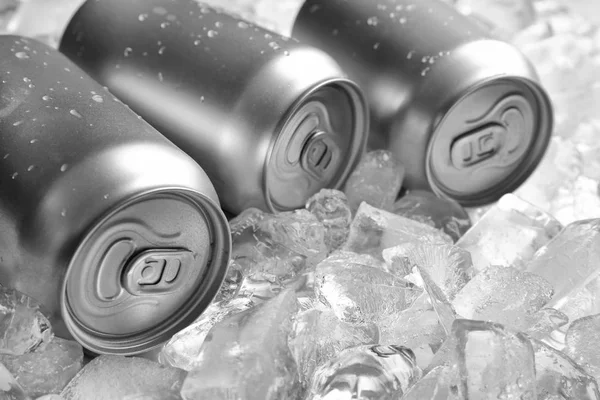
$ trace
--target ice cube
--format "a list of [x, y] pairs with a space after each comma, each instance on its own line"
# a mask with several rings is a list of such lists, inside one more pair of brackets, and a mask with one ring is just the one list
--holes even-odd
[[566, 296], [555, 302], [556, 303], [555, 307], [562, 312], [568, 317], [568, 323], [564, 325], [562, 331], [566, 332], [569, 323], [583, 317], [600, 313], [600, 277], [596, 277], [583, 287], [582, 287], [571, 292]]
[[341, 246], [345, 242], [348, 235], [350, 224], [352, 220], [352, 212], [349, 207], [348, 201], [345, 194], [340, 191], [332, 189], [322, 189], [320, 192], [312, 196], [306, 203], [306, 209], [315, 215], [319, 221], [323, 223], [325, 229], [324, 234], [324, 241], [330, 253]]
[[448, 300], [446, 296], [433, 280], [429, 274], [424, 268], [417, 266], [419, 276], [423, 282], [424, 287], [429, 297], [434, 310], [438, 317], [440, 323], [444, 329], [444, 331], [448, 334], [457, 316], [457, 314], [453, 307]]
[[584, 317], [572, 322], [567, 332], [565, 341], [566, 345], [564, 352], [569, 356], [585, 370], [598, 381], [600, 378], [600, 346], [597, 345], [600, 341], [600, 314]]
[[8, 400], [31, 400], [24, 390], [19, 384], [7, 368], [0, 362], [0, 398]]
[[525, 264], [530, 260], [538, 249], [547, 243], [561, 231], [562, 225], [549, 214], [512, 194], [505, 194], [492, 209], [491, 209], [458, 241], [456, 245], [470, 252], [472, 257], [473, 265], [477, 272], [487, 269], [490, 265], [510, 266], [521, 269], [525, 269]]
[[600, 258], [600, 218], [575, 222], [565, 227], [563, 231], [544, 247], [539, 250], [527, 266], [527, 270], [546, 279], [554, 287], [554, 295], [552, 301], [548, 306], [554, 307], [560, 304], [571, 292], [579, 290], [597, 276], [600, 272], [598, 265]]
[[291, 331], [294, 317], [298, 309], [295, 293], [291, 290], [286, 290], [273, 299], [256, 307], [231, 316], [215, 325], [209, 332], [202, 346], [195, 368], [190, 371], [184, 382], [181, 392], [183, 398], [187, 400], [204, 399], [282, 399], [298, 397], [300, 387], [297, 366], [288, 344], [288, 336]]
[[413, 190], [406, 194], [394, 203], [392, 210], [393, 213], [431, 226], [444, 231], [447, 234], [456, 242], [471, 226], [471, 222], [466, 210], [453, 200], [439, 197], [431, 192], [419, 190]]
[[59, 393], [76, 374], [81, 370], [83, 361], [83, 350], [81, 345], [74, 341], [54, 337], [46, 346], [38, 347], [35, 351], [18, 356], [0, 355], [0, 361], [15, 377], [19, 383], [29, 395], [35, 397], [50, 393]]
[[180, 368], [188, 371], [193, 369], [199, 357], [203, 343], [210, 329], [218, 323], [236, 314], [249, 309], [255, 306], [257, 302], [252, 298], [241, 297], [233, 299], [229, 302], [215, 302], [210, 305], [195, 322], [173, 336], [163, 347], [159, 355], [159, 360], [162, 364]]
[[[600, 115], [595, 119], [594, 119], [580, 123], [573, 135], [570, 139], [575, 145], [582, 157], [583, 163], [583, 175], [596, 181], [600, 181], [600, 142], [598, 139], [600, 136]], [[599, 39], [600, 37], [600, 29], [599, 32]]]
[[551, 205], [551, 213], [560, 221], [565, 224], [580, 220], [592, 218], [597, 218], [600, 214], [600, 198], [597, 191], [598, 185], [598, 181], [584, 176], [579, 176], [574, 181], [565, 183], [559, 190]]
[[482, 20], [502, 37], [510, 37], [533, 23], [536, 17], [535, 10], [531, 0], [457, 0], [455, 5], [459, 10], [465, 14]]
[[554, 331], [566, 325], [569, 321], [568, 316], [560, 311], [553, 308], [544, 308], [529, 316], [529, 321], [526, 325], [531, 325], [523, 332], [536, 339], [544, 339]]
[[453, 325], [452, 334], [456, 338], [455, 358], [459, 381], [458, 386], [458, 391], [461, 398], [473, 400], [482, 399], [524, 399], [537, 400], [534, 353], [531, 343], [523, 334], [511, 332], [499, 324], [480, 321], [462, 320], [458, 319]]
[[133, 395], [141, 393], [177, 390], [181, 387], [186, 372], [177, 368], [165, 366], [139, 357], [128, 357], [109, 355], [101, 355], [90, 362], [71, 380], [60, 394], [66, 400], [111, 400], [120, 399], [128, 395]]
[[238, 294], [244, 278], [241, 268], [235, 261], [231, 260], [229, 263], [227, 273], [219, 291], [215, 297], [214, 302], [228, 301], [235, 297]]
[[167, 390], [163, 390], [156, 392], [145, 392], [136, 394], [128, 395], [119, 400], [182, 400], [182, 397], [180, 395], [179, 390], [173, 390], [165, 391]]
[[391, 210], [400, 190], [404, 178], [405, 170], [404, 166], [397, 160], [393, 153], [387, 150], [374, 150], [365, 154], [346, 182], [344, 191], [347, 196], [350, 207], [353, 211], [357, 210], [363, 201], [374, 207], [385, 210]]
[[444, 233], [428, 225], [375, 208], [362, 202], [351, 224], [348, 238], [342, 250], [350, 251], [361, 254], [368, 254], [382, 260], [382, 250], [409, 242], [420, 242], [436, 244], [453, 244], [452, 239]]
[[325, 257], [327, 252], [324, 242], [324, 226], [313, 214], [306, 210], [299, 210], [274, 214], [267, 214], [255, 209], [247, 209], [230, 222], [233, 242], [232, 247], [232, 258], [240, 267], [243, 275], [257, 280], [266, 280], [272, 282], [279, 282], [291, 279], [314, 268], [316, 264]]
[[453, 374], [451, 368], [447, 366], [440, 366], [433, 369], [409, 389], [409, 390], [400, 400], [459, 400], [452, 388], [453, 382]]
[[473, 266], [469, 252], [457, 246], [451, 245], [441, 245], [413, 242], [385, 249], [382, 254], [392, 274], [402, 277], [413, 273], [413, 267], [418, 266], [426, 270], [448, 299], [452, 300], [456, 294], [473, 276]]
[[408, 307], [421, 291], [408, 281], [397, 277], [378, 268], [364, 264], [361, 257], [353, 257], [353, 253], [345, 252], [339, 252], [332, 255], [323, 261], [317, 266], [315, 274], [315, 292], [318, 300], [323, 304], [331, 308], [339, 319], [346, 322], [357, 324], [368, 322], [373, 322], [399, 312]]
[[551, 285], [543, 278], [534, 274], [520, 271], [511, 267], [500, 267], [492, 266], [475, 276], [457, 295], [452, 303], [457, 313], [463, 318], [497, 322], [518, 331], [523, 331], [530, 327], [532, 323], [531, 316], [547, 304], [551, 298], [553, 293]]
[[410, 349], [400, 346], [369, 345], [352, 348], [345, 350], [336, 358], [319, 367], [315, 372], [309, 398], [313, 400], [336, 399], [395, 399], [401, 397], [411, 385], [421, 378], [422, 372], [416, 364], [414, 355]]
[[310, 309], [299, 314], [296, 319], [293, 331], [289, 339], [289, 343], [300, 371], [303, 383], [308, 384], [315, 368], [336, 357], [344, 350], [355, 346], [379, 343], [379, 329], [375, 324], [369, 323], [362, 325], [352, 325], [339, 320], [331, 310]]
[[[36, 398], [36, 400], [64, 400], [60, 395], [54, 394], [49, 394], [47, 395], [46, 395]], [[168, 399], [166, 400], [170, 400], [172, 399]]]
[[537, 390], [539, 398], [545, 399], [553, 395], [560, 395], [559, 399], [572, 400], [600, 400], [600, 393], [596, 381], [571, 359], [563, 353], [558, 351], [538, 340], [532, 339], [531, 343], [534, 349], [536, 370]]
[[39, 346], [48, 342], [52, 339], [53, 335], [50, 323], [44, 314], [41, 312], [39, 303], [33, 299], [18, 291], [0, 286], [0, 354], [19, 355], [35, 350]]

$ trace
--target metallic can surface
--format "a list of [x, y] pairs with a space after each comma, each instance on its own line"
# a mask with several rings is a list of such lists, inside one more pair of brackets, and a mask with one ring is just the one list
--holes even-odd
[[235, 214], [251, 206], [270, 211], [280, 211], [302, 207], [308, 197], [325, 187], [340, 187], [364, 151], [368, 126], [368, 109], [361, 92], [354, 83], [346, 79], [338, 64], [322, 51], [257, 27], [191, 0], [113, 0], [95, 1], [89, 0], [81, 7], [69, 24], [61, 41], [60, 50], [115, 94], [177, 145], [193, 157], [204, 169], [214, 184], [224, 209]]
[[364, 90], [371, 107], [371, 131], [368, 147], [391, 149], [406, 166], [405, 186], [410, 189], [429, 189], [469, 206], [489, 203], [518, 187], [535, 169], [547, 148], [553, 125], [551, 104], [547, 95], [537, 82], [536, 72], [526, 58], [511, 45], [488, 37], [478, 24], [457, 12], [452, 6], [436, 0], [390, 0], [374, 1], [352, 0], [307, 0], [300, 11], [293, 29], [294, 36], [327, 52], [335, 58]]
[[156, 346], [190, 323], [207, 307], [218, 290], [226, 272], [231, 243], [227, 221], [220, 208], [215, 190], [203, 170], [188, 156], [146, 123], [59, 52], [33, 40], [11, 36], [0, 36], [0, 43], [0, 231], [0, 284], [17, 289], [37, 299], [49, 310], [55, 330], [61, 335], [71, 335], [89, 350], [96, 353], [135, 354]]

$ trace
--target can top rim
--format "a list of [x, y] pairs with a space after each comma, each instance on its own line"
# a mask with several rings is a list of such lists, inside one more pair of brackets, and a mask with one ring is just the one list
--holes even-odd
[[[116, 204], [93, 223], [73, 253], [68, 264], [60, 293], [61, 316], [70, 334], [86, 349], [97, 354], [132, 355], [139, 354], [155, 348], [195, 320], [210, 304], [217, 293], [226, 274], [231, 250], [231, 238], [227, 220], [220, 208], [213, 200], [199, 192], [188, 188], [178, 187], [162, 187], [141, 192]], [[185, 299], [185, 302], [166, 319], [157, 321], [150, 329], [122, 334], [108, 334], [88, 326], [77, 317], [69, 303], [68, 284], [74, 269], [90, 267], [75, 263], [88, 253], [88, 247], [107, 223], [119, 212], [141, 201], [145, 201], [162, 195], [170, 195], [187, 202], [196, 207], [208, 225], [211, 235], [211, 241], [208, 245], [210, 254], [204, 267], [202, 278], [198, 281], [192, 297]]]
[[[507, 192], [512, 192], [522, 184], [536, 168], [543, 157], [549, 144], [553, 128], [553, 117], [552, 104], [548, 95], [539, 83], [532, 79], [518, 75], [500, 74], [488, 78], [469, 87], [462, 92], [434, 129], [432, 137], [427, 147], [426, 160], [426, 176], [432, 191], [441, 197], [454, 200], [465, 206], [480, 206], [494, 202]], [[532, 140], [523, 157], [511, 168], [510, 173], [506, 173], [501, 182], [487, 187], [474, 193], [461, 193], [453, 190], [441, 182], [432, 165], [433, 153], [436, 140], [441, 134], [441, 128], [444, 122], [458, 105], [476, 91], [502, 82], [509, 81], [513, 84], [518, 84], [525, 90], [530, 92], [535, 102], [532, 106], [538, 111], [534, 118], [534, 129], [530, 133]]]

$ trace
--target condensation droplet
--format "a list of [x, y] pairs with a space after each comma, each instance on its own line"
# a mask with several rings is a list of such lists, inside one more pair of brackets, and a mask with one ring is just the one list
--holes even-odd
[[203, 96], [201, 96], [200, 99], [201, 102], [204, 102], [205, 101], [205, 97]]
[[426, 68], [422, 70], [421, 75], [422, 76], [423, 76], [427, 75], [428, 71], [429, 73], [430, 67], [426, 67]]
[[13, 126], [17, 126], [21, 125], [24, 121], [20, 120], [22, 121], [18, 121], [13, 123]]
[[68, 168], [68, 164], [62, 164], [60, 168], [61, 173], [62, 172], [65, 172]]
[[16, 172], [11, 175], [11, 179], [13, 179], [13, 180], [17, 178], [18, 174], [18, 172]]
[[126, 47], [124, 50], [124, 56], [127, 57], [130, 55], [133, 50], [131, 47]]
[[68, 112], [72, 115], [78, 118], [82, 118], [82, 116], [79, 112], [74, 109], [72, 109]]
[[104, 194], [103, 199], [105, 199], [105, 200], [109, 198], [109, 194]]
[[243, 29], [247, 29], [249, 27], [248, 23], [241, 21], [239, 21], [237, 25], [239, 28]]
[[400, 24], [405, 24], [407, 22], [407, 18], [403, 17], [399, 19]]
[[159, 15], [164, 15], [168, 12], [167, 11], [164, 7], [154, 7], [152, 11], [156, 14]]
[[223, 26], [223, 23], [219, 21], [215, 22], [215, 27], [220, 28], [224, 27]]
[[148, 18], [148, 14], [141, 14], [138, 16], [138, 20], [142, 22], [146, 20]]
[[31, 139], [30, 142], [30, 144], [33, 144], [37, 142], [39, 140], [37, 139]]
[[65, 217], [67, 213], [66, 210], [67, 209], [62, 209], [60, 214], [61, 214], [62, 217]]
[[26, 77], [24, 77], [23, 80], [25, 83], [31, 83], [31, 79], [30, 79]]
[[158, 72], [158, 78], [161, 83], [162, 81], [163, 83], [164, 79], [162, 72]]
[[213, 30], [210, 30], [207, 32], [207, 36], [211, 38], [215, 38], [213, 37], [217, 36], [217, 32]]
[[28, 53], [22, 52], [18, 52], [14, 54], [16, 55], [15, 56], [20, 59], [27, 59], [30, 57], [26, 54]]
[[27, 169], [28, 172], [32, 171], [35, 167], [34, 165], [30, 165]]
[[166, 48], [165, 46], [161, 46], [158, 50], [158, 54], [161, 55], [163, 54]]
[[416, 51], [412, 50], [407, 54], [407, 59], [411, 59], [413, 56], [415, 52]]
[[291, 55], [290, 54], [290, 52], [286, 50], [285, 52], [284, 50], [284, 55], [287, 56]]
[[377, 44], [376, 42], [373, 46], [373, 49], [376, 50], [379, 48], [380, 44], [378, 41]]
[[195, 40], [194, 43], [195, 46], [197, 46], [201, 44], [201, 40]]
[[371, 17], [370, 16], [367, 20], [367, 24], [371, 26], [377, 26], [379, 22], [379, 19], [375, 16]]
[[163, 29], [169, 26], [171, 24], [168, 22], [162, 22], [160, 25], [161, 28]]
[[97, 94], [96, 94], [92, 96], [92, 100], [96, 102], [101, 103], [103, 102], [103, 97]]

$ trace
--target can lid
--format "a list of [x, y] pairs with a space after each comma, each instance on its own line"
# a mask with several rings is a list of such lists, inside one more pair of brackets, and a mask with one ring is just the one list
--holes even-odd
[[218, 291], [226, 273], [231, 241], [226, 219], [214, 202], [198, 193], [183, 188], [145, 193], [120, 205], [98, 222], [81, 243], [70, 263], [62, 292], [62, 314], [70, 332], [84, 347], [98, 354], [137, 354], [155, 347], [192, 322], [206, 309]]
[[368, 129], [368, 111], [365, 100], [359, 88], [351, 81], [342, 78], [328, 80], [314, 86], [301, 97], [288, 111], [279, 129], [268, 158], [264, 177], [269, 207], [274, 211], [282, 211], [303, 207], [308, 198], [323, 188], [338, 188], [342, 186], [364, 151]]
[[439, 195], [451, 198], [466, 206], [475, 206], [492, 202], [521, 185], [538, 165], [546, 150], [552, 133], [553, 117], [550, 100], [542, 88], [535, 82], [527, 78], [501, 76], [478, 84], [462, 96], [443, 117], [435, 129], [427, 151], [426, 166], [427, 178], [434, 192]]

